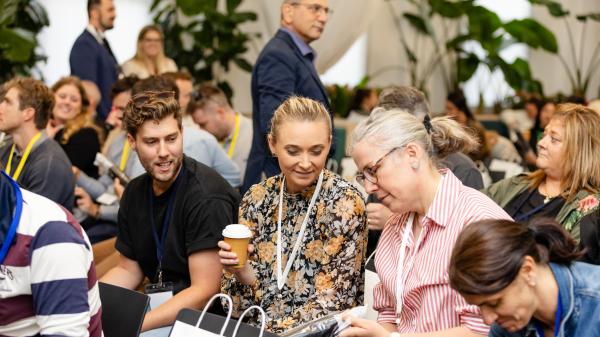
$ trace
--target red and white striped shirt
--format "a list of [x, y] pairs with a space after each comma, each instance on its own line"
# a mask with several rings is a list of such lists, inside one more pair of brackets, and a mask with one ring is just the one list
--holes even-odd
[[468, 305], [464, 298], [451, 288], [449, 284], [448, 267], [453, 247], [458, 236], [464, 226], [477, 220], [491, 218], [512, 219], [503, 209], [482, 193], [465, 186], [448, 170], [440, 170], [443, 177], [431, 205], [422, 221], [421, 237], [419, 247], [415, 250], [415, 241], [411, 230], [405, 254], [404, 265], [413, 264], [408, 273], [403, 269], [404, 286], [402, 295], [403, 301], [402, 310], [398, 317], [396, 313], [396, 281], [403, 231], [410, 214], [406, 213], [394, 216], [383, 231], [377, 249], [375, 260], [376, 269], [381, 281], [374, 288], [374, 309], [379, 312], [378, 322], [396, 324], [396, 317], [399, 318], [398, 333], [415, 333], [440, 331], [460, 326], [464, 326], [476, 333], [487, 335], [489, 328], [483, 321], [478, 306]]

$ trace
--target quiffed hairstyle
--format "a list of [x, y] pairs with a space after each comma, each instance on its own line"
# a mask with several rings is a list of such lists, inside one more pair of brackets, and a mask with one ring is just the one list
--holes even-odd
[[199, 86], [196, 90], [192, 92], [191, 99], [186, 109], [187, 114], [191, 114], [198, 109], [203, 109], [211, 101], [215, 103], [221, 107], [230, 107], [229, 103], [225, 94], [221, 89], [216, 86], [206, 83]]
[[417, 143], [428, 153], [431, 160], [437, 165], [437, 159], [443, 158], [452, 153], [463, 151], [469, 152], [478, 147], [478, 143], [472, 135], [453, 119], [446, 117], [438, 117], [431, 119], [431, 132], [427, 130], [424, 123], [415, 116], [403, 110], [395, 109], [387, 111], [381, 108], [375, 108], [367, 119], [358, 124], [354, 131], [349, 150], [351, 152], [358, 143], [365, 140], [384, 151], [390, 151], [395, 148], [402, 147], [410, 143]]
[[271, 126], [269, 134], [273, 143], [276, 143], [279, 129], [284, 122], [295, 121], [323, 121], [327, 128], [328, 134], [332, 134], [332, 124], [330, 116], [326, 108], [319, 102], [309, 98], [297, 96], [292, 96], [284, 101], [276, 110], [271, 121]]
[[160, 92], [152, 91], [146, 91], [134, 95], [125, 108], [123, 120], [124, 129], [135, 138], [137, 132], [143, 123], [149, 120], [160, 121], [172, 115], [177, 121], [179, 129], [182, 130], [182, 118], [178, 102], [173, 91], [164, 91]]
[[[564, 124], [565, 135], [563, 142], [563, 159], [562, 163], [563, 175], [561, 182], [563, 193], [560, 195], [568, 201], [572, 200], [581, 189], [595, 194], [600, 192], [600, 152], [600, 115], [593, 110], [578, 104], [559, 104], [551, 120], [559, 120]], [[528, 175], [529, 184], [530, 188], [537, 188], [546, 178], [545, 172], [540, 169]]]
[[30, 107], [35, 110], [34, 119], [34, 123], [37, 129], [40, 130], [45, 129], [53, 109], [55, 101], [52, 91], [41, 81], [30, 78], [14, 78], [3, 85], [1, 90], [0, 97], [3, 97], [11, 88], [15, 88], [18, 92], [18, 101], [20, 110]]
[[477, 221], [465, 227], [459, 236], [455, 244], [450, 261], [449, 274], [451, 287], [463, 295], [490, 295], [499, 292], [512, 283], [519, 273], [525, 256], [530, 256], [537, 264], [546, 264], [550, 262], [562, 264], [567, 264], [583, 255], [576, 242], [569, 235], [555, 220], [548, 218], [536, 218], [528, 225], [500, 219], [492, 219]]

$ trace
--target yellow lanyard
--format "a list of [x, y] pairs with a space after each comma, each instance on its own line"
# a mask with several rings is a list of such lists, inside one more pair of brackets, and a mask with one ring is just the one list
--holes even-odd
[[[30, 140], [17, 167], [13, 176], [12, 175], [13, 180], [17, 181], [17, 180], [20, 175], [33, 146], [41, 136], [41, 130]], [[11, 171], [12, 165], [12, 160], [15, 150], [15, 144], [13, 144], [11, 150], [6, 168], [6, 172], [9, 176]]]
[[127, 139], [125, 139], [125, 140], [122, 153], [119, 167], [120, 171], [124, 172], [126, 165], [130, 148], [129, 143]]
[[236, 114], [235, 119], [235, 127], [234, 132], [230, 146], [228, 152], [228, 158], [232, 158], [235, 148], [240, 129], [240, 118], [239, 114]]

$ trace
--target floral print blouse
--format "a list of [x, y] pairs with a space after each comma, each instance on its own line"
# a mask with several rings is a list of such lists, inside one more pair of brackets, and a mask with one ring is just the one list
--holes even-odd
[[[253, 233], [254, 252], [249, 257], [249, 262], [254, 270], [257, 280], [254, 285], [243, 285], [237, 282], [233, 275], [226, 272], [223, 278], [221, 292], [231, 296], [234, 303], [234, 315], [238, 316], [251, 305], [260, 305], [267, 313], [267, 330], [278, 333], [337, 311], [341, 311], [363, 304], [364, 268], [367, 234], [365, 206], [359, 191], [349, 183], [330, 171], [325, 170], [321, 190], [310, 215], [303, 240], [286, 282], [280, 292], [277, 286], [277, 265], [276, 260], [278, 208], [282, 175], [277, 175], [253, 186], [245, 195], [240, 205], [240, 223], [249, 227]], [[288, 257], [292, 250], [317, 182], [298, 194], [288, 194], [284, 192], [282, 228], [282, 267], [286, 265]]]

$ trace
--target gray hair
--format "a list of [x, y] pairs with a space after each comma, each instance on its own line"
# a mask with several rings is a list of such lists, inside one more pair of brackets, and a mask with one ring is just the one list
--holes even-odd
[[426, 98], [423, 92], [413, 87], [407, 86], [391, 86], [382, 90], [379, 96], [379, 102], [377, 106], [386, 110], [399, 109], [404, 110], [416, 116], [421, 120], [426, 116], [430, 114], [430, 109]]
[[431, 119], [431, 128], [429, 132], [422, 121], [405, 110], [398, 109], [386, 110], [379, 107], [372, 111], [368, 119], [363, 121], [355, 128], [349, 149], [351, 153], [359, 142], [366, 141], [386, 152], [396, 148], [405, 146], [410, 143], [415, 143], [422, 147], [428, 154], [430, 159], [434, 162], [452, 153], [463, 151], [469, 152], [478, 146], [477, 140], [457, 122], [448, 117], [438, 117]]

